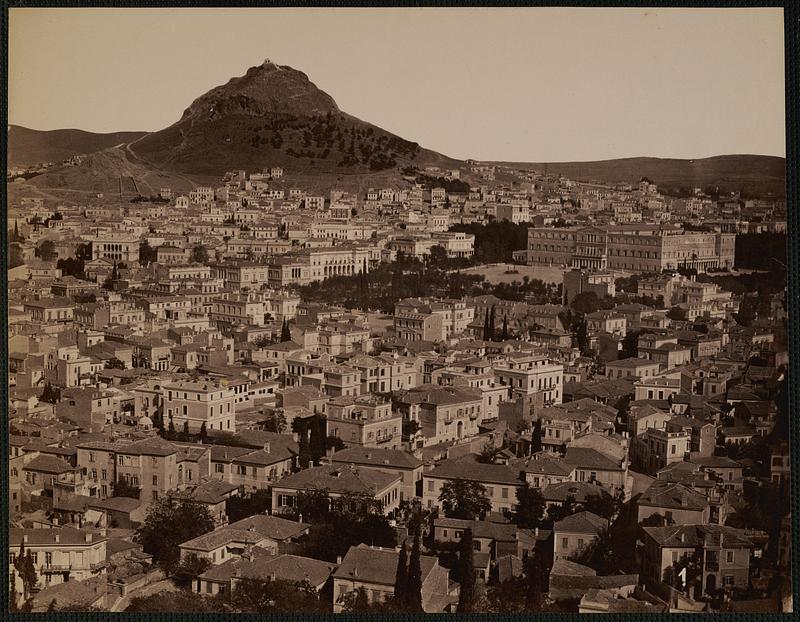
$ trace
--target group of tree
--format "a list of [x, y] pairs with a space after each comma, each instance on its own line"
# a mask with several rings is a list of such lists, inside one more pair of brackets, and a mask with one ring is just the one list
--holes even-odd
[[139, 250], [139, 261], [142, 266], [147, 266], [157, 261], [157, 250], [151, 247], [148, 241], [145, 240], [140, 243]]
[[345, 555], [352, 546], [363, 544], [385, 547], [394, 547], [396, 543], [396, 532], [383, 513], [379, 502], [367, 495], [353, 494], [345, 494], [332, 497], [327, 490], [309, 489], [298, 494], [293, 513], [293, 518], [311, 524], [309, 534], [302, 540], [300, 548], [302, 555], [332, 562]]
[[450, 231], [467, 233], [475, 236], [474, 253], [474, 263], [513, 263], [513, 252], [527, 249], [528, 230], [532, 225], [528, 223], [515, 224], [505, 220], [502, 221], [493, 221], [486, 224], [471, 223], [467, 224], [457, 224], [450, 227]]
[[490, 511], [492, 506], [486, 487], [478, 482], [465, 479], [453, 479], [442, 485], [439, 497], [444, 514], [449, 518], [454, 518], [470, 520], [481, 519]]
[[325, 417], [317, 413], [310, 417], [297, 417], [292, 420], [292, 432], [298, 437], [298, 464], [300, 468], [319, 465], [322, 457], [326, 455], [326, 433], [327, 427]]
[[139, 499], [140, 497], [141, 489], [135, 486], [126, 479], [121, 477], [111, 484], [112, 490], [112, 497], [123, 497]]
[[25, 550], [24, 541], [21, 542], [19, 551], [14, 558], [13, 563], [14, 574], [12, 573], [10, 584], [10, 602], [15, 608], [17, 604], [17, 598], [15, 592], [15, 579], [17, 576], [22, 583], [23, 591], [23, 603], [27, 603], [32, 593], [38, 582], [38, 578], [32, 556], [31, 552]]
[[41, 395], [39, 397], [39, 401], [48, 403], [52, 404], [56, 404], [60, 401], [61, 397], [61, 392], [59, 388], [53, 386], [50, 382], [46, 382]]
[[488, 587], [485, 600], [480, 609], [488, 613], [536, 613], [545, 612], [551, 609], [546, 600], [546, 591], [547, 575], [552, 562], [543, 555], [533, 552], [524, 560], [522, 576], [515, 577], [502, 582], [496, 582]]
[[232, 523], [254, 515], [268, 513], [271, 509], [272, 501], [271, 492], [267, 489], [259, 489], [249, 493], [242, 493], [229, 497], [226, 501], [226, 514], [230, 523]]
[[180, 564], [180, 544], [214, 530], [214, 522], [206, 506], [186, 500], [176, 500], [170, 497], [164, 497], [150, 503], [144, 522], [137, 529], [134, 537], [136, 542], [142, 544], [144, 552], [153, 556], [153, 561], [164, 569], [171, 576]]

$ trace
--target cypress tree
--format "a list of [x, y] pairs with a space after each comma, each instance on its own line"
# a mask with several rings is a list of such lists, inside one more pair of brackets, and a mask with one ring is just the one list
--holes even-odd
[[207, 423], [203, 422], [200, 429], [199, 435], [201, 443], [205, 443], [207, 441], [208, 437], [206, 424]]
[[501, 335], [501, 341], [505, 341], [509, 338], [508, 329], [508, 324], [507, 315], [504, 315], [504, 316]]
[[411, 553], [410, 558], [407, 582], [407, 594], [406, 599], [408, 610], [412, 612], [422, 612], [422, 594], [421, 559], [421, 542], [420, 529], [417, 528]]
[[176, 431], [172, 415], [170, 415], [169, 418], [168, 435], [168, 439], [173, 439]]
[[459, 560], [460, 582], [461, 580], [459, 598], [456, 612], [460, 613], [470, 613], [474, 612], [475, 606], [475, 583], [474, 554], [472, 533], [471, 529], [466, 529], [463, 533], [460, 543]]
[[311, 459], [315, 465], [319, 465], [320, 460], [325, 454], [326, 447], [325, 444], [326, 421], [318, 414], [313, 416], [310, 422], [310, 432], [309, 451]]
[[291, 335], [286, 318], [283, 319], [281, 334], [281, 342], [291, 341]]
[[490, 340], [489, 332], [490, 334], [489, 325], [489, 310], [487, 309], [485, 314], [483, 332], [483, 340], [486, 341]]
[[188, 420], [184, 421], [183, 428], [183, 434], [184, 440], [188, 440], [190, 435], [189, 434], [189, 427]]
[[525, 606], [527, 611], [536, 612], [541, 611], [543, 599], [542, 594], [542, 571], [537, 561], [536, 557], [532, 555], [527, 561], [526, 566], [527, 583], [526, 600]]
[[495, 309], [495, 305], [492, 305], [490, 312], [489, 321], [489, 336], [487, 340], [494, 341], [495, 337], [495, 319], [496, 321], [495, 314], [496, 310]]
[[396, 574], [394, 590], [394, 596], [397, 603], [403, 608], [405, 608], [408, 589], [408, 576], [409, 572], [408, 565], [408, 554], [404, 542], [401, 547]]

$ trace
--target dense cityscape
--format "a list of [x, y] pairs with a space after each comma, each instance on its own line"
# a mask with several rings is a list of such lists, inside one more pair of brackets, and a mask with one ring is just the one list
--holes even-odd
[[534, 171], [468, 161], [463, 169], [406, 168], [398, 185], [359, 192], [305, 190], [281, 167], [229, 172], [216, 187], [202, 185], [180, 196], [164, 186], [155, 197], [121, 192], [68, 205], [28, 196], [9, 206], [10, 534], [12, 603], [20, 610], [201, 611], [546, 611], [611, 612], [782, 611], [789, 596], [789, 460], [786, 403], [785, 203], [697, 189], [684, 199], [662, 193], [653, 179], [633, 184], [588, 183]]
[[788, 237], [794, 225], [787, 175], [787, 79], [795, 68], [794, 9], [785, 9], [535, 8], [120, 8], [109, 8], [8, 8], [6, 173], [7, 359], [7, 460], [1, 461], [7, 496], [7, 608], [9, 614], [307, 614], [336, 621], [353, 614], [781, 614], [792, 612], [792, 388]]

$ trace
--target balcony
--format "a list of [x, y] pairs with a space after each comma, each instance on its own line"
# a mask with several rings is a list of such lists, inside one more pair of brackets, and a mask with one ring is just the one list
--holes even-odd
[[390, 434], [380, 437], [376, 438], [376, 443], [381, 444], [391, 441], [394, 437], [394, 434]]
[[72, 565], [63, 565], [49, 564], [39, 568], [40, 572], [47, 574], [52, 573], [67, 572], [72, 570]]

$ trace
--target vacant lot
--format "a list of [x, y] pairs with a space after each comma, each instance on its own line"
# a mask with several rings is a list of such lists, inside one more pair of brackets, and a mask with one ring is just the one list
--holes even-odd
[[465, 269], [460, 272], [466, 274], [474, 274], [483, 275], [487, 282], [494, 284], [503, 282], [508, 283], [515, 281], [522, 282], [526, 275], [530, 279], [538, 279], [548, 283], [562, 283], [564, 268], [558, 267], [527, 266], [522, 265], [499, 263], [501, 264], [491, 264]]

